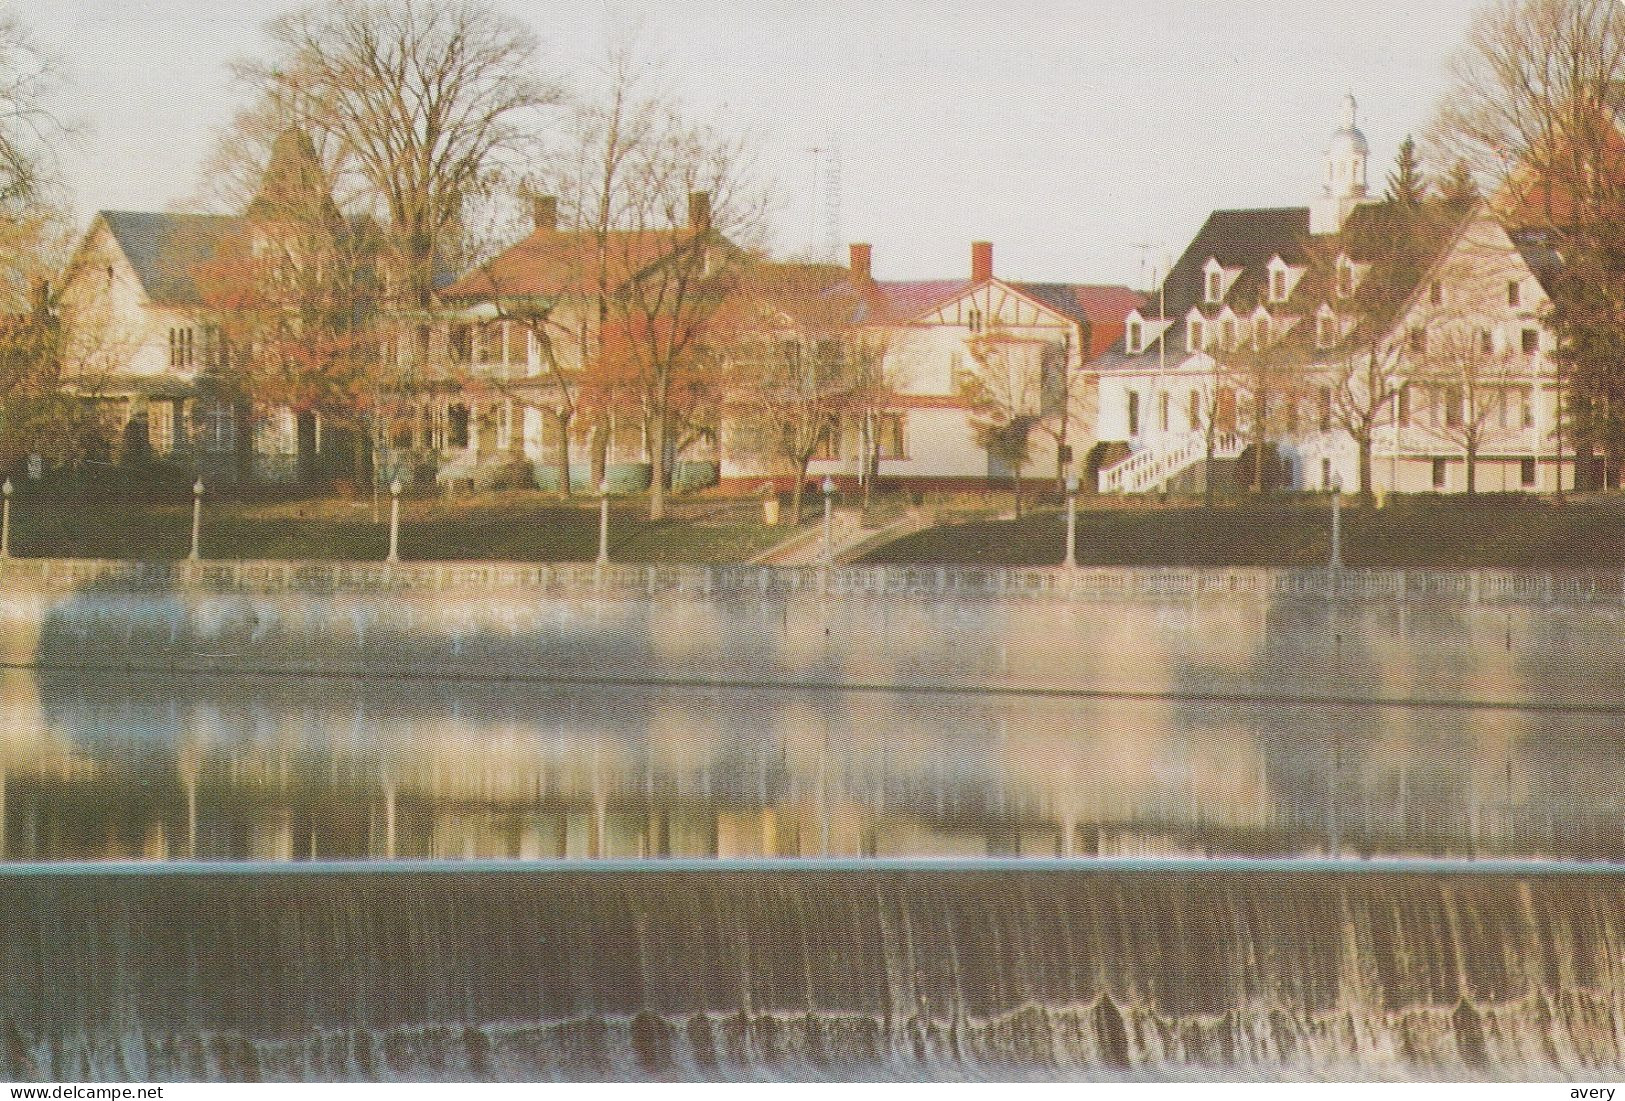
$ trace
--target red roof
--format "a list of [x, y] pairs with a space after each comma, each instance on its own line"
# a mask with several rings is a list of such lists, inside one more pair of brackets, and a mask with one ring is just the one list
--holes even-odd
[[596, 292], [601, 274], [611, 289], [624, 285], [628, 280], [695, 239], [694, 232], [686, 230], [617, 231], [602, 235], [587, 232], [539, 230], [448, 286], [441, 294], [448, 300], [481, 300], [493, 297], [552, 297], [562, 294], [583, 294]]

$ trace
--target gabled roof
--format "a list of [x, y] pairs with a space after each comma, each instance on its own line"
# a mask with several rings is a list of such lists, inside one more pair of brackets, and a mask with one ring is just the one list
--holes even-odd
[[1076, 321], [1094, 324], [1120, 322], [1133, 310], [1144, 304], [1144, 295], [1124, 286], [1053, 283], [1014, 282], [1009, 285]]
[[612, 291], [681, 249], [705, 240], [725, 243], [718, 235], [687, 230], [615, 231], [601, 235], [592, 232], [539, 229], [479, 267], [454, 280], [439, 293], [449, 301], [479, 301], [496, 297], [549, 299], [565, 295], [585, 295], [597, 292], [600, 275]]
[[[1120, 325], [1127, 314], [1143, 302], [1143, 296], [1125, 287], [1106, 285], [1022, 282], [997, 279], [992, 282], [1007, 286], [1046, 308], [1075, 322], [1101, 327]], [[867, 324], [884, 325], [909, 323], [983, 285], [966, 279], [906, 281], [874, 281], [846, 289], [861, 296], [865, 303], [857, 321]]]
[[898, 324], [913, 320], [972, 289], [976, 285], [967, 279], [947, 279], [941, 280], [889, 281], [874, 281], [861, 288], [868, 307], [861, 321], [870, 324]]
[[116, 211], [103, 211], [97, 216], [106, 224], [119, 249], [125, 255], [150, 300], [158, 306], [196, 306], [202, 304], [194, 278], [197, 267], [216, 258], [224, 245], [247, 237], [249, 223], [245, 218], [221, 215]]

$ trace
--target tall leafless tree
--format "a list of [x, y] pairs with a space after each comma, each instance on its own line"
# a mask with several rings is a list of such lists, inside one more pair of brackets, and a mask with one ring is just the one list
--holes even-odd
[[267, 27], [273, 49], [269, 57], [244, 59], [235, 73], [259, 96], [284, 104], [307, 132], [334, 146], [344, 168], [358, 176], [385, 227], [395, 302], [403, 308], [429, 309], [438, 266], [458, 264], [463, 211], [522, 161], [539, 134], [538, 111], [560, 102], [560, 89], [542, 74], [538, 40], [524, 24], [477, 0], [333, 0], [277, 19]]
[[50, 198], [58, 183], [57, 145], [70, 131], [61, 114], [54, 109], [53, 100], [65, 81], [59, 61], [37, 42], [30, 31], [12, 11], [0, 11], [0, 210], [12, 216], [33, 210]]
[[717, 393], [705, 376], [719, 360], [709, 352], [710, 325], [754, 256], [773, 197], [758, 173], [750, 139], [725, 127], [698, 122], [634, 40], [613, 43], [573, 106], [564, 146], [551, 157], [537, 188], [558, 195], [563, 228], [587, 237], [592, 245], [584, 273], [599, 316], [585, 319], [602, 390], [629, 394], [640, 406], [652, 470], [650, 513], [655, 520], [664, 516], [672, 444], [694, 395]]

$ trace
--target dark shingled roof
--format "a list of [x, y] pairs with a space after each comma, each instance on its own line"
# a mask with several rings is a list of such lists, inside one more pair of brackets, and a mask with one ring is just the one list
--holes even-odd
[[216, 258], [223, 244], [245, 237], [249, 226], [245, 218], [220, 215], [114, 211], [104, 211], [100, 214], [154, 304], [164, 306], [197, 306], [201, 302], [193, 276], [198, 266]]
[[[1162, 317], [1172, 322], [1164, 336], [1167, 362], [1172, 366], [1189, 355], [1185, 318], [1194, 307], [1211, 319], [1228, 306], [1244, 320], [1263, 302], [1272, 315], [1300, 319], [1286, 340], [1304, 343], [1312, 341], [1312, 319], [1323, 303], [1334, 300], [1331, 278], [1334, 258], [1341, 252], [1356, 263], [1374, 265], [1352, 300], [1363, 324], [1349, 339], [1360, 339], [1368, 327], [1386, 328], [1458, 233], [1464, 220], [1454, 212], [1399, 212], [1387, 202], [1361, 204], [1350, 213], [1340, 234], [1316, 237], [1311, 234], [1309, 208], [1214, 211], [1167, 276], [1161, 299], [1155, 291], [1146, 296], [1145, 317], [1153, 320], [1164, 302]], [[1153, 333], [1146, 334], [1147, 352], [1129, 356], [1122, 340], [1096, 360], [1096, 370], [1143, 369], [1158, 353]], [[1287, 265], [1306, 269], [1284, 303], [1267, 303], [1268, 263], [1278, 255]], [[1241, 268], [1220, 303], [1206, 302], [1204, 269], [1210, 258], [1229, 269]]]

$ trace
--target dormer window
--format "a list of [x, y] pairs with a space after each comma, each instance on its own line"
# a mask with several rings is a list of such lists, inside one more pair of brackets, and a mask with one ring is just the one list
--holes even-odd
[[1138, 354], [1143, 349], [1143, 323], [1137, 319], [1128, 321], [1126, 343], [1127, 351], [1131, 354]]
[[1194, 318], [1188, 321], [1187, 336], [1187, 343], [1190, 350], [1195, 351], [1202, 351], [1205, 346], [1205, 325], [1203, 320], [1199, 318]]
[[1283, 303], [1289, 300], [1306, 269], [1301, 267], [1294, 267], [1277, 254], [1272, 257], [1266, 266], [1266, 284], [1265, 288], [1267, 300], [1273, 304]]
[[1222, 303], [1238, 270], [1225, 268], [1214, 258], [1210, 258], [1203, 267], [1204, 301], [1210, 304]]
[[1227, 349], [1233, 349], [1237, 343], [1237, 328], [1236, 321], [1232, 318], [1226, 318], [1222, 323], [1222, 344]]
[[1351, 297], [1355, 290], [1355, 272], [1353, 264], [1345, 257], [1338, 262], [1336, 278], [1338, 296], [1344, 298]]
[[1254, 319], [1254, 344], [1259, 349], [1263, 349], [1268, 346], [1270, 338], [1270, 321], [1268, 316], [1262, 315]]
[[1336, 342], [1337, 334], [1337, 324], [1335, 316], [1328, 310], [1323, 310], [1317, 315], [1316, 322], [1315, 339], [1317, 348], [1323, 349], [1331, 347]]

